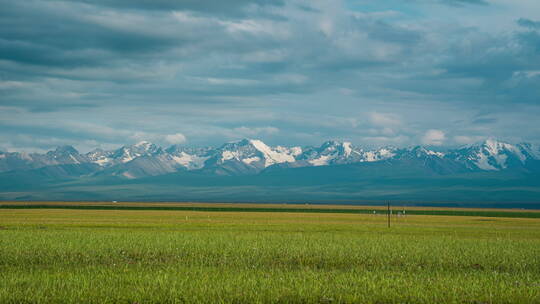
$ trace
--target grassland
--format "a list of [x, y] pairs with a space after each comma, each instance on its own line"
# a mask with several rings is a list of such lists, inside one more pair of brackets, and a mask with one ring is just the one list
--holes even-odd
[[[95, 210], [155, 210], [188, 211], [227, 212], [279, 212], [302, 213], [345, 213], [368, 214], [387, 213], [387, 206], [336, 205], [302, 204], [268, 204], [230, 203], [152, 203], [130, 202], [115, 203], [107, 202], [0, 202], [0, 209], [72, 209]], [[540, 218], [540, 211], [527, 209], [473, 208], [421, 207], [414, 207], [402, 205], [396, 205], [391, 207], [395, 216], [398, 213], [414, 215], [431, 215], [464, 216], [500, 217], [513, 218]]]
[[522, 303], [540, 303], [540, 219], [528, 217], [506, 217], [422, 215], [393, 216], [393, 227], [387, 228], [385, 215], [356, 213], [291, 212], [287, 209], [261, 212], [257, 210], [197, 211], [190, 210], [64, 209], [59, 202], [55, 208], [0, 209], [0, 303], [182, 303], [186, 302], [221, 303]]

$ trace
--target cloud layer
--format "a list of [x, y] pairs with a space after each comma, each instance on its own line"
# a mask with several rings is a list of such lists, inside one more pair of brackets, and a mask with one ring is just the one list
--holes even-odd
[[[511, 141], [540, 141], [540, 126], [536, 121], [540, 111], [540, 22], [533, 12], [540, 11], [540, 3], [530, 0], [454, 1], [343, 1], [271, 0], [197, 1], [147, 0], [51, 1], [40, 0], [20, 1], [0, 0], [0, 150], [41, 150], [60, 144], [72, 144], [83, 150], [96, 146], [108, 147], [145, 139], [165, 143], [188, 143], [196, 145], [210, 145], [246, 137], [258, 137], [272, 144], [314, 144], [330, 138], [350, 140], [360, 145], [373, 146], [392, 144], [458, 145], [473, 139], [496, 137]], [[444, 138], [431, 140], [434, 130], [442, 132]]]

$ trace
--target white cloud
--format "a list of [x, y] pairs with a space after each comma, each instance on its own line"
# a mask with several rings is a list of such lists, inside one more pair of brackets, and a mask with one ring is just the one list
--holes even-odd
[[181, 133], [170, 134], [162, 135], [164, 134], [153, 133], [140, 131], [134, 133], [130, 138], [134, 141], [148, 141], [159, 144], [161, 143], [176, 144], [180, 144], [185, 143], [187, 139], [185, 135]]
[[397, 132], [395, 128], [402, 123], [398, 116], [394, 114], [386, 113], [373, 112], [369, 114], [369, 120], [371, 124], [377, 127], [369, 130], [371, 134], [385, 137], [395, 137]]
[[482, 136], [454, 136], [453, 139], [457, 144], [471, 144], [482, 140], [485, 138]]
[[242, 137], [259, 135], [263, 134], [267, 135], [271, 135], [275, 134], [279, 132], [279, 129], [274, 127], [269, 126], [267, 127], [261, 127], [249, 128], [244, 126], [232, 129], [229, 133], [230, 133], [231, 137], [240, 136]]
[[371, 123], [377, 126], [385, 127], [394, 126], [401, 124], [401, 121], [398, 116], [394, 114], [386, 113], [373, 112], [369, 114], [369, 119]]
[[426, 132], [422, 138], [422, 143], [426, 145], [441, 146], [444, 142], [446, 138], [446, 136], [444, 132], [440, 130], [432, 129], [427, 131]]
[[355, 91], [351, 89], [347, 88], [341, 88], [338, 90], [340, 94], [347, 96], [351, 96], [354, 95]]
[[177, 134], [170, 134], [165, 136], [165, 139], [168, 143], [173, 144], [180, 144], [186, 142], [186, 138], [183, 134], [179, 133], [175, 133]]
[[34, 84], [28, 83], [17, 81], [0, 81], [0, 89], [7, 89], [22, 88], [30, 86], [34, 86], [32, 85]]
[[208, 77], [210, 78], [205, 78], [204, 81], [212, 85], [228, 85], [241, 86], [245, 86], [257, 84], [259, 83], [259, 81], [247, 79], [227, 78], [216, 78]]

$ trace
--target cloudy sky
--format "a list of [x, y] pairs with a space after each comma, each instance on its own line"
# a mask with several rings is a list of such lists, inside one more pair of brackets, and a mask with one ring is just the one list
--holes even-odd
[[406, 145], [456, 146], [494, 137], [513, 142], [540, 140], [540, 0], [387, 0], [92, 0], [53, 1], [37, 0], [0, 0], [0, 150], [42, 151], [63, 144], [71, 144], [85, 152], [95, 147], [110, 148], [147, 139], [159, 144], [214, 145], [243, 138], [259, 138], [270, 144], [318, 144], [327, 139], [349, 140], [359, 146]]

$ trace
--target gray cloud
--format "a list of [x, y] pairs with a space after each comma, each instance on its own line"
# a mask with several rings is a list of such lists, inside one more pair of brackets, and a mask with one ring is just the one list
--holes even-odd
[[[352, 9], [347, 1], [214, 1], [123, 1], [16, 1], [0, 0], [0, 104], [2, 123], [0, 140], [10, 143], [9, 147], [30, 147], [34, 139], [37, 149], [47, 149], [47, 137], [52, 145], [62, 143], [89, 146], [93, 143], [108, 145], [127, 143], [145, 136], [159, 141], [171, 134], [184, 134], [190, 144], [214, 144], [243, 137], [259, 137], [274, 144], [314, 144], [329, 138], [347, 139], [366, 145], [420, 143], [427, 130], [441, 130], [450, 145], [452, 138], [480, 138], [490, 136], [521, 140], [538, 140], [539, 128], [533, 117], [540, 113], [538, 98], [540, 94], [540, 40], [535, 21], [508, 15], [520, 25], [511, 31], [486, 31], [484, 27], [443, 21], [447, 15], [458, 20], [463, 11], [458, 4], [488, 4], [484, 1], [444, 1], [453, 6], [428, 5], [426, 0], [402, 3], [391, 10], [381, 2]], [[484, 5], [467, 6], [471, 14], [490, 14]], [[399, 120], [399, 124], [383, 125], [393, 120], [374, 119], [374, 113]], [[512, 131], [512, 122], [527, 131]]]
[[214, 15], [230, 15], [237, 16], [245, 14], [244, 10], [258, 6], [284, 6], [284, 0], [229, 0], [225, 1], [215, 0], [207, 0], [203, 1], [197, 0], [135, 0], [128, 1], [118, 0], [71, 0], [71, 2], [79, 2], [94, 5], [106, 6], [119, 9], [134, 9], [146, 11], [151, 10], [160, 11], [185, 10], [203, 13], [208, 13]]
[[492, 124], [497, 122], [498, 120], [495, 118], [478, 118], [474, 120], [471, 122], [474, 124]]
[[446, 5], [455, 6], [474, 5], [489, 5], [489, 2], [486, 0], [437, 0], [441, 3]]
[[535, 21], [528, 19], [524, 18], [520, 18], [517, 22], [520, 26], [532, 29], [540, 29], [540, 21]]

